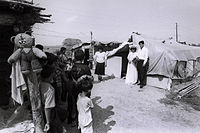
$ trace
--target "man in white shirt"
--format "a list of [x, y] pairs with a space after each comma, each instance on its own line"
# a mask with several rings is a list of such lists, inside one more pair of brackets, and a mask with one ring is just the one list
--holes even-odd
[[148, 59], [149, 61], [148, 54], [148, 50], [145, 46], [144, 48], [144, 41], [140, 41], [139, 44], [140, 47], [138, 51], [138, 56], [139, 60], [137, 65], [138, 75], [138, 83], [139, 81], [138, 86], [139, 84], [141, 89], [142, 88], [146, 85], [147, 73], [149, 63]]

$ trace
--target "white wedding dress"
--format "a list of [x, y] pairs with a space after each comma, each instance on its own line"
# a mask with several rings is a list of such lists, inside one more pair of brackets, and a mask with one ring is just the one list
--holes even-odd
[[134, 53], [130, 51], [127, 58], [128, 58], [128, 63], [126, 76], [125, 83], [128, 84], [135, 84], [136, 83], [138, 78], [138, 74], [136, 66], [133, 62], [133, 59], [136, 58], [137, 54], [137, 52], [134, 52]]

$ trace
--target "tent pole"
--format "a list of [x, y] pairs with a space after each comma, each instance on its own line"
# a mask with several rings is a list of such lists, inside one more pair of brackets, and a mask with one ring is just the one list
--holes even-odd
[[178, 23], [176, 23], [176, 42], [178, 42]]

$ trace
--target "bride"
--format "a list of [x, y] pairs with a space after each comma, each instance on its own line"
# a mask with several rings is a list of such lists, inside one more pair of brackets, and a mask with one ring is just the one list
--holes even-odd
[[130, 46], [130, 50], [127, 59], [128, 57], [128, 61], [127, 72], [125, 82], [127, 84], [134, 84], [136, 83], [138, 78], [138, 74], [136, 64], [136, 60], [138, 59], [137, 54], [137, 48], [134, 46]]

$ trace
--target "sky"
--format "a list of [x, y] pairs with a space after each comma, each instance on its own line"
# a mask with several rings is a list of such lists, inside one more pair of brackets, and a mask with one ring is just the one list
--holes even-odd
[[130, 36], [133, 32], [138, 32], [145, 36], [146, 38], [158, 40], [158, 39], [165, 40], [171, 37], [175, 37], [176, 22], [178, 25], [178, 41], [185, 41], [188, 43], [200, 43], [200, 0], [130, 0], [33, 0], [39, 6], [46, 8], [46, 10], [41, 12], [44, 14], [52, 14], [51, 23], [39, 24], [35, 24], [33, 27], [34, 35], [36, 39], [36, 43], [40, 43], [44, 45], [61, 45], [65, 38], [74, 38], [82, 40], [82, 42], [91, 42], [91, 31], [92, 33], [92, 40], [101, 41], [121, 41], [119, 42], [127, 41]]

